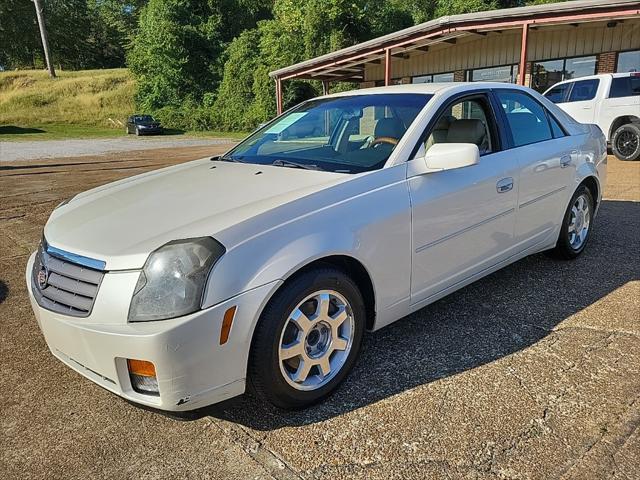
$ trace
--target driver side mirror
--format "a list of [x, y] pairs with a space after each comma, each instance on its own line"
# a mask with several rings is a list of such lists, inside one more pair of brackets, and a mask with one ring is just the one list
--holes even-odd
[[428, 171], [442, 171], [466, 167], [478, 164], [480, 155], [477, 145], [469, 143], [438, 143], [431, 146], [425, 155], [424, 160]]
[[424, 144], [421, 145], [413, 160], [408, 163], [409, 168], [408, 173], [409, 176], [417, 176], [425, 174], [466, 167], [478, 164], [480, 155], [477, 145], [469, 143], [438, 143], [431, 146], [426, 153]]

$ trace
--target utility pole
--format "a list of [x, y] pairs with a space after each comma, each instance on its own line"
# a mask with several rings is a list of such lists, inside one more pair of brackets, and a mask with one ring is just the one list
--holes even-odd
[[45, 59], [50, 77], [55, 78], [56, 75], [53, 64], [51, 60], [51, 56], [49, 48], [48, 39], [44, 19], [43, 12], [43, 8], [40, 0], [33, 0], [36, 10], [37, 18], [39, 26], [43, 48], [44, 49]]

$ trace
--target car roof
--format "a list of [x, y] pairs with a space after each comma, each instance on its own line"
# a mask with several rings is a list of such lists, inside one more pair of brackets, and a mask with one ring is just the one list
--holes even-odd
[[444, 93], [448, 91], [453, 91], [474, 90], [480, 88], [505, 88], [525, 90], [529, 90], [528, 88], [513, 84], [496, 82], [448, 82], [446, 83], [430, 83], [408, 84], [366, 88], [342, 92], [324, 96], [323, 98], [357, 95], [394, 94], [408, 93], [417, 94], [429, 94]]
[[588, 80], [592, 79], [615, 78], [634, 76], [640, 76], [640, 72], [621, 72], [619, 73], [613, 73], [599, 74], [580, 77], [572, 79], [565, 80], [558, 82], [550, 87], [548, 88], [552, 88], [558, 85], [570, 83], [578, 81]]

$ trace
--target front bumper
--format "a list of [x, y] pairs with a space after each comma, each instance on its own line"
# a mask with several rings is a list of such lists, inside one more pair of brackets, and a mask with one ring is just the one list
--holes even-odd
[[162, 127], [159, 127], [155, 128], [139, 128], [138, 131], [139, 135], [154, 135], [161, 134], [165, 131]]
[[[93, 311], [89, 317], [83, 318], [70, 317], [44, 309], [38, 305], [32, 293], [31, 270], [35, 255], [31, 255], [27, 266], [26, 275], [31, 303], [39, 326], [52, 353], [65, 364], [101, 386], [131, 401], [166, 411], [188, 411], [222, 401], [244, 392], [247, 363], [253, 330], [264, 305], [281, 282], [277, 281], [251, 290], [209, 308], [178, 319], [147, 322], [127, 323], [125, 318], [105, 321], [105, 310], [99, 307], [110, 303], [107, 297], [113, 290], [101, 288]], [[155, 365], [160, 396], [145, 395], [134, 391], [130, 382], [126, 359], [148, 360]], [[229, 339], [223, 346], [219, 344], [221, 327], [224, 314], [232, 305], [237, 307]], [[111, 298], [116, 304], [121, 300]]]

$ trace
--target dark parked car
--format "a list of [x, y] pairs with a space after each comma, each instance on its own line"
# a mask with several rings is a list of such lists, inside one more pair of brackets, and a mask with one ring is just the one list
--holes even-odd
[[163, 133], [163, 128], [161, 124], [150, 115], [134, 115], [127, 118], [126, 131], [127, 134], [135, 133], [136, 135], [159, 134]]

